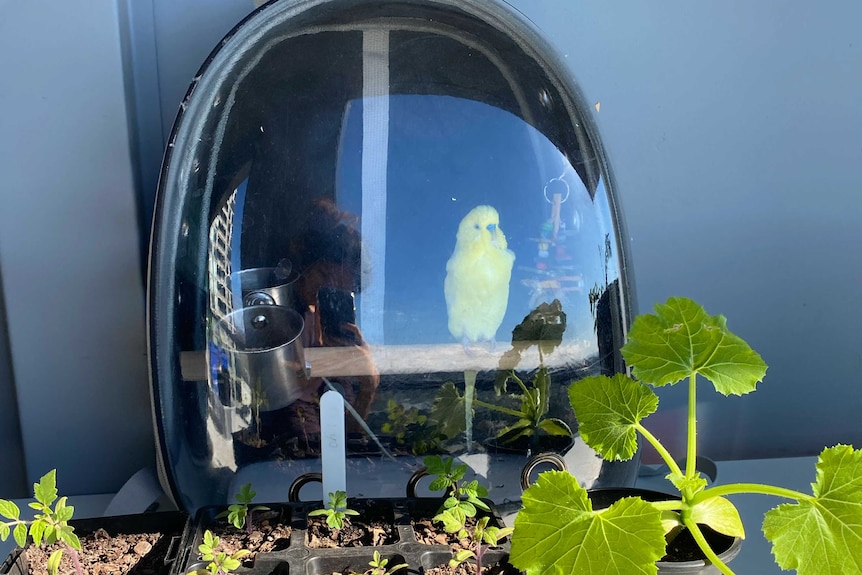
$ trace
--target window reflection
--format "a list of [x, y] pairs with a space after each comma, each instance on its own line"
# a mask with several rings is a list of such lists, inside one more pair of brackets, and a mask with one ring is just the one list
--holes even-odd
[[[315, 457], [320, 451], [319, 396], [334, 385], [354, 410], [347, 423], [352, 451], [424, 454], [430, 451], [519, 449], [536, 451], [538, 438], [545, 437], [556, 447], [565, 446], [577, 426], [567, 406], [564, 378], [596, 367], [600, 340], [596, 338], [605, 295], [615, 276], [609, 216], [559, 148], [518, 116], [486, 103], [446, 96], [393, 95], [387, 98], [386, 138], [366, 137], [368, 108], [365, 99], [347, 101], [338, 122], [337, 155], [330, 194], [294, 194], [247, 179], [225, 196], [209, 227], [209, 269], [211, 368], [214, 392], [235, 418], [230, 430], [249, 458]], [[275, 329], [269, 322], [292, 322], [300, 328], [270, 338], [272, 346], [236, 353], [236, 337], [224, 335], [225, 317], [232, 313], [254, 330]], [[529, 393], [543, 397], [538, 413], [525, 411], [522, 404]], [[270, 215], [284, 210], [287, 203], [291, 216], [277, 222]], [[278, 372], [270, 363], [289, 360], [295, 364]], [[275, 315], [274, 305], [294, 312]]]

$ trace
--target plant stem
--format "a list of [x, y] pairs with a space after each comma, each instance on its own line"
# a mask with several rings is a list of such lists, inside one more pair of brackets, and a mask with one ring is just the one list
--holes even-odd
[[464, 370], [465, 384], [465, 391], [464, 395], [465, 405], [465, 432], [466, 448], [468, 453], [472, 453], [473, 423], [473, 409], [472, 405], [475, 398], [475, 384], [477, 375], [477, 371], [473, 370]]
[[697, 444], [697, 432], [696, 409], [697, 402], [696, 389], [696, 373], [694, 372], [690, 375], [689, 382], [688, 421], [688, 437], [686, 463], [686, 477], [691, 478], [695, 476], [697, 472], [696, 466]]
[[680, 511], [683, 507], [683, 501], [679, 499], [671, 499], [673, 500], [650, 502], [651, 506], [661, 511]]
[[523, 414], [519, 411], [504, 407], [484, 402], [478, 399], [474, 399], [473, 404], [479, 407], [483, 407], [489, 409], [517, 417], [523, 417]]
[[726, 575], [734, 575], [734, 573], [718, 556], [712, 549], [707, 542], [703, 534], [696, 523], [689, 518], [684, 518], [683, 522], [706, 557], [708, 561], [712, 563], [719, 570]]
[[734, 483], [708, 488], [698, 493], [692, 500], [692, 505], [711, 498], [737, 494], [760, 494], [781, 497], [798, 501], [812, 501], [816, 499], [814, 496], [801, 492], [785, 488], [770, 485], [749, 483]]
[[635, 429], [653, 446], [672, 472], [678, 475], [682, 475], [682, 471], [671, 455], [655, 436], [638, 422], [634, 423]]
[[62, 542], [64, 548], [71, 558], [77, 575], [83, 575], [83, 569], [80, 563], [79, 556], [76, 550], [66, 543]]
[[518, 384], [521, 389], [523, 394], [527, 395], [527, 390], [526, 386], [513, 370], [511, 372], [511, 376]]

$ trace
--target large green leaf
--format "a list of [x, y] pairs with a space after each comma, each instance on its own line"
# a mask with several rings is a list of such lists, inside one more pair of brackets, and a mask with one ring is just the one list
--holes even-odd
[[549, 411], [550, 389], [551, 380], [547, 368], [543, 367], [537, 371], [533, 384], [535, 389], [538, 394], [536, 400], [538, 420]]
[[524, 318], [513, 330], [512, 344], [515, 349], [522, 349], [533, 344], [538, 344], [541, 351], [544, 355], [550, 354], [555, 348], [561, 344], [563, 335], [566, 329], [567, 318], [560, 301], [556, 299], [550, 303], [541, 303]]
[[534, 345], [539, 346], [540, 358], [553, 352], [555, 348], [561, 344], [563, 335], [566, 329], [566, 315], [559, 300], [555, 300], [550, 303], [542, 303], [533, 310], [512, 331], [512, 348], [502, 354], [499, 361], [499, 370], [495, 378], [495, 391], [498, 396], [505, 393], [508, 382], [514, 378], [514, 370], [520, 362], [522, 352]]
[[523, 508], [516, 517], [509, 562], [529, 575], [568, 575], [573, 573], [641, 575], [657, 573], [655, 562], [665, 554], [665, 541], [660, 512], [639, 498], [624, 498], [605, 510], [593, 511], [586, 492], [568, 472], [550, 471], [539, 475], [537, 482], [522, 493]]
[[522, 437], [528, 437], [532, 436], [534, 431], [532, 421], [525, 419], [519, 419], [518, 421], [511, 425], [505, 427], [498, 432], [497, 439], [501, 445], [508, 445]]
[[634, 376], [647, 383], [657, 386], [673, 384], [697, 372], [712, 382], [716, 390], [725, 395], [740, 395], [754, 391], [757, 383], [764, 377], [767, 367], [760, 355], [753, 351], [746, 342], [728, 330], [725, 316], [711, 316], [698, 304], [690, 299], [673, 297], [664, 304], [656, 304], [656, 315], [647, 314], [638, 316], [633, 323], [628, 342], [620, 349], [626, 361], [632, 367]]
[[465, 400], [458, 392], [457, 388], [453, 382], [445, 382], [441, 388], [434, 402], [431, 413], [431, 419], [439, 424], [441, 433], [448, 438], [453, 438], [464, 432], [466, 428], [466, 423], [464, 414], [465, 410]]
[[862, 573], [862, 452], [845, 445], [838, 445], [821, 452], [817, 465], [816, 482], [812, 484], [814, 499], [800, 501], [795, 504], [783, 504], [767, 512], [763, 526], [764, 535], [773, 543], [773, 553], [778, 564], [784, 569], [796, 569], [799, 575], [856, 574]]
[[569, 396], [579, 424], [579, 433], [587, 444], [608, 460], [626, 460], [633, 456], [637, 448], [637, 434], [634, 424], [655, 411], [658, 404], [658, 398], [650, 388], [621, 374], [617, 374], [612, 377], [596, 376], [574, 382], [569, 388]]
[[543, 419], [537, 426], [551, 436], [571, 437], [574, 434], [567, 423], [557, 418], [549, 418], [547, 419]]

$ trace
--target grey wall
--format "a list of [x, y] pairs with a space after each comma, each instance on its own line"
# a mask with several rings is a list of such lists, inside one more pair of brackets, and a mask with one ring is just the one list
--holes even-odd
[[[644, 311], [673, 294], [699, 299], [710, 312], [727, 315], [730, 328], [746, 338], [771, 366], [763, 385], [754, 395], [726, 400], [700, 392], [703, 453], [722, 458], [807, 454], [839, 441], [862, 445], [862, 349], [858, 327], [862, 321], [862, 225], [862, 26], [862, 5], [852, 0], [819, 4], [802, 1], [659, 2], [580, 2], [563, 17], [549, 2], [516, 2], [565, 54], [589, 102], [601, 102], [596, 118], [615, 171], [630, 233], [640, 308]], [[662, 413], [653, 418], [667, 437], [682, 432], [682, 390], [662, 390]]]
[[152, 464], [154, 453], [146, 367], [143, 284], [139, 264], [139, 229], [136, 220], [116, 1], [112, 0], [79, 0], [67, 2], [31, 0], [0, 2], [0, 250], [9, 346], [15, 392], [0, 384], [0, 416], [5, 416], [17, 398], [24, 458], [3, 447], [0, 457], [5, 470], [25, 469], [29, 483], [56, 466], [60, 488], [65, 494], [113, 492], [138, 468]]
[[[862, 445], [862, 355], [858, 327], [862, 321], [862, 226], [862, 110], [862, 4], [849, 0], [820, 5], [800, 0], [644, 3], [632, 1], [519, 0], [512, 2], [538, 25], [566, 58], [588, 101], [602, 103], [595, 116], [614, 169], [630, 235], [641, 310], [671, 295], [690, 295], [729, 319], [730, 327], [751, 342], [772, 367], [756, 395], [719, 401], [701, 392], [702, 452], [722, 459], [811, 453], [838, 440]], [[152, 462], [152, 436], [147, 393], [139, 233], [158, 173], [161, 147], [187, 83], [221, 35], [251, 9], [251, 0], [102, 0], [65, 2], [0, 0], [0, 174], [0, 253], [12, 365], [0, 374], [13, 373], [26, 465], [11, 448], [0, 447], [4, 465], [24, 470], [29, 482], [51, 467], [60, 467], [61, 488], [69, 493], [113, 491], [136, 469]], [[651, 420], [672, 443], [681, 427], [683, 402], [663, 389], [662, 411]], [[0, 417], [7, 418], [15, 394], [8, 375], [0, 378]], [[132, 182], [138, 183], [141, 203], [137, 206]]]

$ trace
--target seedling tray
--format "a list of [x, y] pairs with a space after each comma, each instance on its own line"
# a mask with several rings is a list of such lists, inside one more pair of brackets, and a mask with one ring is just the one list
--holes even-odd
[[[191, 523], [188, 514], [178, 511], [170, 511], [133, 515], [71, 520], [69, 523], [81, 539], [102, 529], [111, 537], [119, 534], [132, 535], [147, 533], [159, 533], [160, 535], [150, 550], [145, 552], [138, 563], [126, 571], [131, 575], [170, 575], [174, 570], [174, 562], [184, 545], [184, 539], [190, 531]], [[15, 548], [0, 566], [0, 575], [29, 575], [29, 562], [23, 549]], [[109, 575], [121, 572], [101, 564], [100, 569], [102, 574]], [[84, 571], [89, 572], [85, 564]]]
[[[396, 575], [423, 573], [428, 569], [446, 564], [453, 554], [449, 544], [430, 544], [422, 542], [412, 524], [413, 519], [429, 519], [440, 505], [443, 500], [435, 498], [380, 498], [348, 500], [348, 508], [358, 509], [369, 506], [390, 511], [395, 535], [395, 542], [379, 545], [367, 545], [359, 547], [321, 548], [311, 547], [308, 540], [309, 524], [308, 512], [324, 507], [322, 501], [276, 504], [264, 504], [272, 510], [273, 519], [291, 525], [290, 543], [277, 551], [259, 552], [252, 560], [233, 572], [238, 575], [330, 575], [336, 573], [364, 573], [376, 550], [382, 558], [389, 560], [388, 567], [406, 562], [408, 568], [396, 571]], [[206, 566], [200, 559], [198, 547], [202, 542], [204, 532], [208, 529], [218, 535], [218, 530], [225, 528], [226, 520], [215, 518], [225, 507], [206, 507], [197, 513], [187, 545], [175, 563], [176, 575], [183, 575]], [[483, 565], [506, 564], [510, 544], [508, 537], [486, 553]], [[491, 524], [500, 527], [505, 526], [491, 501], [485, 501], [491, 509]], [[350, 519], [361, 521], [364, 517], [358, 516]], [[518, 573], [512, 567], [506, 572]]]

